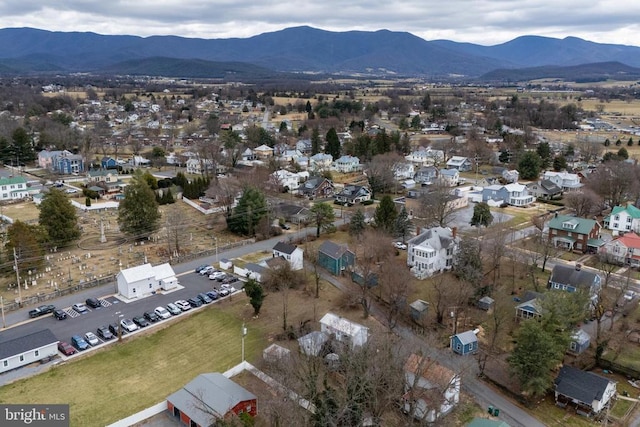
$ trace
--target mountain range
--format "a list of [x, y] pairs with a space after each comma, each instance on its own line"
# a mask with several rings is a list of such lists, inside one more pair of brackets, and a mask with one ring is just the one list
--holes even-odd
[[162, 75], [174, 77], [240, 80], [249, 76], [256, 78], [280, 77], [303, 74], [309, 77], [315, 75], [398, 76], [404, 77], [481, 79], [485, 81], [548, 77], [579, 77], [587, 63], [588, 79], [636, 79], [640, 74], [640, 47], [596, 43], [573, 37], [559, 39], [536, 36], [522, 36], [502, 44], [487, 46], [443, 40], [427, 41], [409, 33], [383, 30], [373, 32], [359, 31], [334, 32], [303, 26], [262, 34], [248, 38], [202, 39], [167, 36], [142, 37], [123, 35], [102, 35], [86, 32], [54, 32], [29, 28], [0, 28], [0, 75], [62, 74], [84, 72], [100, 74]]

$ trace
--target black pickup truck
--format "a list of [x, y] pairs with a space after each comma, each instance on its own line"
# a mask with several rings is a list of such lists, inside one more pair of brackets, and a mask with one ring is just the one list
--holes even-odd
[[43, 305], [29, 311], [29, 317], [32, 318], [43, 316], [43, 315], [52, 313], [55, 309], [55, 305]]

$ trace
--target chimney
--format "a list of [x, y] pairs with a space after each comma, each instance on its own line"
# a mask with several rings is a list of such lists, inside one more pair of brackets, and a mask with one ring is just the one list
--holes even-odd
[[417, 226], [416, 229], [416, 235], [420, 235], [421, 233], [421, 227]]
[[579, 263], [577, 263], [575, 267], [576, 271], [580, 271], [581, 269], [581, 264]]
[[477, 328], [472, 331], [476, 336], [480, 331], [480, 329]]
[[451, 232], [452, 230], [452, 237], [455, 239], [457, 235], [457, 227], [452, 227]]

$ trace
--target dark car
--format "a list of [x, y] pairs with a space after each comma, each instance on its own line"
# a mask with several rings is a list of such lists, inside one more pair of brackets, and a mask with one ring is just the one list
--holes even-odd
[[55, 309], [55, 306], [51, 305], [42, 305], [30, 311], [29, 312], [29, 317], [34, 318], [42, 316], [46, 314], [52, 313]]
[[85, 301], [88, 306], [92, 308], [97, 308], [102, 306], [99, 300], [95, 298], [89, 298]]
[[120, 333], [120, 327], [118, 323], [110, 323], [108, 326], [109, 331], [114, 335], [112, 336], [118, 336]]
[[152, 311], [148, 311], [144, 313], [144, 317], [150, 322], [156, 322], [160, 320], [159, 316], [154, 312]]
[[53, 312], [54, 317], [59, 320], [63, 320], [67, 318], [67, 314], [64, 310], [60, 309], [55, 309]]
[[201, 265], [197, 267], [196, 266], [195, 272], [198, 273], [209, 266], [208, 264], [205, 264]]
[[81, 351], [85, 350], [89, 348], [89, 344], [85, 340], [84, 338], [78, 335], [74, 335], [71, 339], [72, 345], [77, 349]]
[[75, 354], [77, 351], [75, 348], [68, 343], [61, 340], [58, 344], [58, 349], [63, 355], [68, 356]]
[[223, 279], [222, 282], [224, 284], [229, 284], [234, 283], [237, 281], [236, 277], [228, 275], [228, 276]]
[[107, 326], [102, 326], [97, 329], [97, 332], [98, 336], [104, 340], [109, 340], [114, 338], [114, 335]]
[[207, 296], [213, 300], [217, 300], [219, 297], [218, 293], [214, 290], [206, 292]]
[[149, 323], [145, 317], [143, 316], [137, 316], [132, 319], [134, 323], [140, 327], [145, 327], [149, 325]]
[[194, 308], [200, 307], [202, 305], [202, 301], [199, 298], [195, 297], [194, 298], [190, 298], [186, 301]]
[[207, 304], [211, 303], [213, 300], [205, 293], [201, 293], [197, 295], [197, 297], [202, 303]]

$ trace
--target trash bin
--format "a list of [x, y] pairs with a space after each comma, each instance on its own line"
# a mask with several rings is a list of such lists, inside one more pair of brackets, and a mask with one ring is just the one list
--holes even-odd
[[500, 410], [498, 408], [494, 408], [493, 415], [497, 417], [498, 415], [499, 417]]
[[488, 412], [490, 415], [494, 415], [493, 414], [494, 409], [493, 406], [489, 406], [488, 408]]

